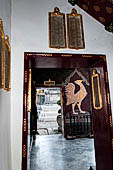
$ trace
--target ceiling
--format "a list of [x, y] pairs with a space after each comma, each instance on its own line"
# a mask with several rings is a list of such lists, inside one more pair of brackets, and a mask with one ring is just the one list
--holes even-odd
[[68, 0], [68, 2], [72, 4], [74, 7], [77, 3], [77, 5], [90, 15], [97, 20], [102, 24], [104, 25], [106, 30], [113, 33], [113, 0]]

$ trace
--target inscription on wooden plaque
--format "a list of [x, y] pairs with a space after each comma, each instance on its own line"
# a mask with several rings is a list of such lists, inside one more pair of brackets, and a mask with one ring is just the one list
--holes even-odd
[[82, 19], [82, 15], [76, 13], [78, 12], [74, 9], [72, 9], [72, 13], [71, 14], [67, 14], [67, 22], [68, 38], [68, 47], [72, 49], [81, 49], [85, 48], [84, 39], [83, 28]]
[[65, 23], [65, 15], [62, 13], [60, 13], [59, 8], [56, 7], [54, 10], [54, 12], [50, 12], [49, 15], [49, 47], [52, 48], [66, 48], [66, 38]]

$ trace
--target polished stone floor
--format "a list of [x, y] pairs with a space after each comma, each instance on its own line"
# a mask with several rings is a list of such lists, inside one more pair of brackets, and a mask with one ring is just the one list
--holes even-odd
[[85, 138], [70, 140], [66, 140], [61, 134], [58, 134], [54, 135], [37, 135], [36, 141], [33, 143], [33, 147], [31, 153], [30, 166], [30, 170], [89, 170], [90, 166], [92, 166], [94, 170], [95, 168], [95, 161], [94, 144], [94, 140], [90, 138]]
[[40, 136], [41, 135], [48, 135], [49, 133], [49, 135], [58, 133], [58, 125], [57, 121], [48, 121], [42, 122], [38, 120], [37, 121], [37, 130]]

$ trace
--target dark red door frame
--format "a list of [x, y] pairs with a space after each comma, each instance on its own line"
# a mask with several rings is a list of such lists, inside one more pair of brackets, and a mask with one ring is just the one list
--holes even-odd
[[78, 68], [82, 67], [83, 68], [87, 68], [93, 66], [96, 62], [96, 66], [102, 66], [104, 69], [105, 81], [106, 79], [105, 84], [107, 100], [107, 104], [108, 116], [107, 118], [109, 122], [110, 134], [111, 134], [110, 138], [111, 138], [110, 148], [113, 149], [112, 147], [113, 143], [112, 144], [113, 139], [112, 134], [112, 124], [111, 107], [109, 88], [108, 80], [107, 75], [108, 75], [107, 70], [106, 61], [106, 57], [105, 55], [101, 55], [83, 54], [72, 54], [48, 53], [30, 53], [26, 52], [24, 55], [24, 85], [23, 104], [23, 124], [22, 143], [22, 170], [27, 170], [27, 146], [28, 128], [28, 91], [29, 73], [29, 69], [36, 68]]

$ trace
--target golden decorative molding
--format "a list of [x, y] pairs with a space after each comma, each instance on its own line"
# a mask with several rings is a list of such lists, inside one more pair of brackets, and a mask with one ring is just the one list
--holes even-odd
[[38, 56], [46, 56], [44, 57], [49, 56], [53, 56], [53, 54], [45, 53], [47, 54], [41, 53], [30, 53], [32, 54], [27, 53], [26, 56], [29, 56], [27, 57], [35, 55]]
[[106, 60], [106, 56], [102, 55], [104, 56], [100, 56], [100, 58], [102, 58], [105, 62]]
[[107, 96], [108, 104], [111, 104], [110, 99], [110, 93], [107, 93]]
[[112, 127], [112, 116], [109, 116], [110, 127]]
[[[93, 101], [93, 105], [94, 109], [96, 109], [97, 110], [102, 108], [103, 107], [102, 102], [102, 98], [101, 94], [100, 85], [99, 75], [96, 70], [95, 68], [93, 71], [93, 75], [91, 76], [92, 86]], [[98, 104], [96, 104], [96, 94], [98, 98], [97, 102], [98, 101], [100, 102]], [[96, 89], [99, 91], [95, 91], [95, 87], [96, 85]], [[97, 84], [94, 83], [94, 81], [95, 79]]]
[[51, 54], [36, 54], [38, 55], [47, 57], [45, 56], [54, 56]]
[[27, 55], [29, 54], [25, 55], [25, 60], [28, 60], [29, 55]]
[[27, 148], [25, 144], [24, 143], [22, 150], [22, 156], [24, 159], [27, 155]]
[[90, 58], [94, 56], [88, 55], [82, 55], [82, 57], [86, 58]]
[[[27, 56], [29, 56], [27, 57], [34, 55], [32, 54], [27, 53], [26, 57]], [[27, 59], [28, 58], [26, 58], [26, 59]]]
[[72, 57], [72, 55], [70, 54], [62, 54], [61, 57]]
[[24, 77], [25, 75], [24, 80], [26, 84], [28, 79], [27, 76], [27, 71], [25, 71], [25, 73]]
[[63, 93], [61, 88], [60, 92], [61, 91], [60, 95], [61, 107], [63, 106]]
[[106, 83], [108, 83], [108, 72], [105, 72], [105, 75]]
[[26, 108], [27, 105], [27, 94], [25, 94], [24, 97], [24, 104]]
[[1, 76], [0, 84], [0, 88], [4, 88], [5, 79], [4, 74], [4, 70], [5, 72], [4, 68], [4, 64], [5, 52], [5, 35], [3, 29], [3, 22], [1, 18], [0, 20], [0, 33], [1, 43], [1, 47], [0, 52], [1, 50], [1, 57], [0, 55], [1, 59], [0, 57], [1, 62], [0, 60], [1, 64], [1, 66], [0, 70], [1, 68], [0, 73], [1, 71], [0, 75], [1, 74], [0, 78]]
[[24, 128], [24, 132], [26, 132], [27, 129], [26, 128], [27, 122], [25, 118], [23, 122], [25, 122], [23, 124]]
[[113, 138], [112, 140], [112, 150], [113, 148]]

